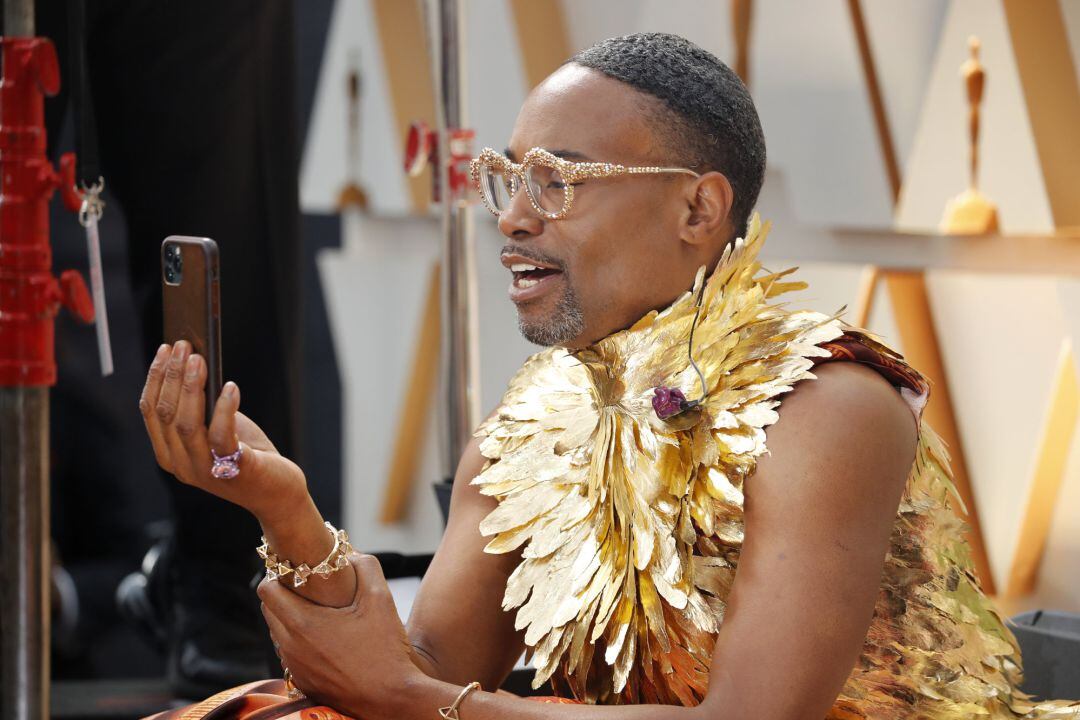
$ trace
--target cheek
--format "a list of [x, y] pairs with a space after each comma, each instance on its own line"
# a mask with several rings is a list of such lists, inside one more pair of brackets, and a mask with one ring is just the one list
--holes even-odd
[[623, 308], [634, 294], [638, 275], [636, 265], [640, 254], [638, 248], [633, 247], [633, 239], [610, 225], [596, 228], [586, 239], [583, 235], [582, 240], [575, 248], [572, 283], [581, 307], [590, 321], [603, 321], [621, 316]]
[[621, 187], [608, 185], [589, 189], [596, 192], [582, 193], [580, 207], [576, 199], [573, 212], [581, 211], [580, 215], [563, 220], [559, 229], [562, 241], [573, 264], [573, 284], [584, 311], [591, 318], [607, 318], [620, 321], [650, 297], [653, 279], [663, 263], [671, 261], [671, 249], [663, 240], [664, 233], [654, 199], [640, 187]]

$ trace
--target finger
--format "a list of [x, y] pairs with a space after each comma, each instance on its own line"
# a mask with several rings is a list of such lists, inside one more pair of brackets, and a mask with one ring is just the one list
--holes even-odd
[[236, 451], [238, 447], [238, 440], [236, 430], [236, 417], [239, 406], [240, 398], [239, 387], [233, 382], [229, 381], [223, 387], [215, 406], [208, 433], [208, 441], [211, 448], [220, 456], [230, 454]]
[[209, 463], [210, 457], [206, 436], [205, 415], [205, 396], [204, 389], [206, 377], [206, 364], [198, 354], [193, 354], [188, 357], [185, 367], [175, 425], [177, 434], [196, 466]]
[[291, 621], [306, 610], [310, 611], [324, 607], [309, 601], [288, 589], [279, 581], [264, 580], [260, 584], [257, 590], [257, 594], [262, 601], [264, 612], [272, 612], [275, 616]]
[[207, 436], [208, 445], [220, 457], [234, 453], [242, 446], [243, 450], [237, 462], [239, 473], [258, 474], [259, 451], [240, 441], [237, 434], [238, 418], [243, 415], [239, 413], [240, 393], [238, 386], [230, 380], [224, 386], [216, 403]]
[[283, 671], [288, 667], [288, 662], [286, 656], [286, 650], [282, 648], [282, 643], [288, 634], [288, 630], [285, 628], [284, 624], [265, 608], [263, 604], [262, 609], [263, 615], [267, 625], [273, 642], [275, 652]]
[[152, 444], [157, 462], [164, 467], [168, 467], [169, 459], [166, 444], [160, 428], [159, 418], [156, 413], [156, 405], [163, 379], [165, 364], [170, 355], [172, 348], [167, 344], [161, 344], [150, 366], [145, 384], [139, 399], [139, 409]]
[[377, 558], [372, 555], [353, 552], [348, 557], [355, 570], [357, 581], [357, 587], [356, 596], [374, 595], [382, 593], [389, 593], [389, 588], [384, 576], [382, 568]]
[[280, 643], [276, 639], [272, 632], [270, 634], [274, 651], [280, 662], [284, 667], [284, 661], [282, 658], [282, 652], [280, 648]]
[[279, 658], [285, 661], [285, 654], [290, 644], [291, 639], [291, 635], [287, 627], [269, 607], [264, 602], [261, 606], [261, 610], [271, 635], [275, 642], [275, 649]]
[[184, 365], [190, 352], [190, 343], [181, 340], [174, 345], [170, 356], [165, 366], [162, 385], [156, 403], [156, 412], [160, 422], [167, 435], [167, 427], [173, 423], [178, 408]]

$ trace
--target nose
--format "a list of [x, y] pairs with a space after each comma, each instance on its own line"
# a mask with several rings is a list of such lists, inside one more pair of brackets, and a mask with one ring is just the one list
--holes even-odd
[[520, 187], [511, 199], [508, 207], [498, 215], [498, 228], [507, 238], [518, 239], [537, 236], [543, 231], [544, 220], [536, 211], [529, 200], [525, 187]]

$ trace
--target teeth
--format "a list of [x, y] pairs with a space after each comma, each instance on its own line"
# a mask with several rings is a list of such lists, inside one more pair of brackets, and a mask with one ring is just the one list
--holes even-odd
[[510, 269], [514, 272], [525, 272], [534, 271], [538, 269], [537, 267], [529, 264], [513, 264]]
[[531, 287], [536, 285], [541, 281], [532, 279], [525, 278], [521, 278], [516, 281], [516, 285], [520, 288], [526, 288]]

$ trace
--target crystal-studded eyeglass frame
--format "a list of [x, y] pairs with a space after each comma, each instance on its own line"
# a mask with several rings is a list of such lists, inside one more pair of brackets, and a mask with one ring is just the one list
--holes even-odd
[[[480, 174], [482, 165], [504, 172], [509, 171], [520, 180], [519, 187], [523, 186], [533, 208], [541, 215], [550, 220], [562, 219], [568, 214], [573, 202], [575, 183], [592, 178], [609, 178], [627, 175], [682, 174], [699, 177], [699, 173], [688, 168], [652, 166], [626, 166], [619, 164], [596, 162], [576, 162], [561, 158], [542, 148], [535, 147], [526, 152], [521, 163], [515, 163], [502, 154], [489, 147], [485, 147], [478, 157], [470, 161], [470, 175], [486, 208], [497, 217], [501, 214], [484, 190]], [[555, 212], [546, 211], [533, 196], [526, 178], [526, 170], [534, 164], [553, 168], [561, 174], [565, 183], [563, 207]]]

